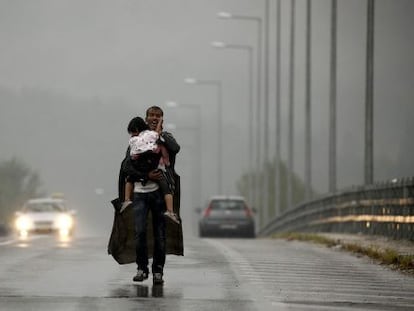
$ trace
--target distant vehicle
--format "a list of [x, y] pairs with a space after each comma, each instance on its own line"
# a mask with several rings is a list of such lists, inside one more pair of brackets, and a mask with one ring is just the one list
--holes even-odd
[[41, 198], [28, 200], [20, 211], [16, 212], [15, 228], [21, 237], [26, 237], [28, 234], [35, 233], [59, 234], [60, 237], [67, 237], [73, 235], [75, 226], [75, 216], [76, 212], [67, 208], [65, 199], [58, 197], [52, 197], [48, 198]]
[[0, 236], [4, 236], [8, 235], [9, 231], [9, 228], [7, 224], [5, 223], [0, 222]]
[[253, 211], [248, 207], [244, 198], [240, 196], [214, 196], [209, 201], [207, 206], [202, 213], [202, 217], [199, 221], [199, 237], [216, 236], [230, 236], [255, 238], [255, 225]]

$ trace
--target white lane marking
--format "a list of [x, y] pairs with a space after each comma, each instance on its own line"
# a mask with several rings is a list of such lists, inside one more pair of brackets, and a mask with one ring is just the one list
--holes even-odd
[[0, 246], [7, 245], [15, 243], [29, 242], [33, 240], [42, 239], [40, 238], [44, 238], [47, 236], [42, 236], [38, 235], [40, 236], [32, 236], [28, 239], [26, 240], [14, 239], [8, 240], [1, 242], [0, 241]]
[[[288, 310], [288, 305], [281, 301], [274, 301], [275, 297], [274, 295], [268, 295], [272, 292], [270, 288], [267, 288], [261, 276], [254, 275], [256, 271], [247, 259], [240, 253], [232, 248], [228, 247], [224, 243], [217, 240], [209, 239], [204, 240], [216, 248], [224, 255], [240, 284], [241, 289], [244, 291], [244, 295], [252, 301], [257, 303], [257, 310], [264, 310], [263, 307], [267, 310], [274, 310], [274, 307], [278, 307], [278, 311]], [[240, 269], [249, 270], [250, 273], [246, 274], [240, 273]], [[254, 288], [254, 291], [251, 289]]]
[[5, 245], [11, 244], [17, 241], [15, 240], [5, 240], [7, 241], [0, 242], [0, 246]]

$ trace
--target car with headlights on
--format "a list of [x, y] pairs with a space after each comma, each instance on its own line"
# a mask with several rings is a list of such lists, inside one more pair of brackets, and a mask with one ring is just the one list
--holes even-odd
[[202, 212], [202, 215], [199, 221], [199, 236], [202, 237], [213, 236], [236, 237], [244, 237], [255, 238], [255, 223], [253, 210], [248, 206], [243, 196], [215, 196], [209, 199], [207, 206]]
[[23, 206], [21, 210], [16, 212], [15, 228], [20, 236], [24, 237], [32, 233], [36, 233], [59, 234], [61, 237], [73, 235], [75, 227], [75, 217], [76, 211], [67, 209], [67, 204], [65, 200], [61, 198], [55, 198], [40, 198], [28, 200]]

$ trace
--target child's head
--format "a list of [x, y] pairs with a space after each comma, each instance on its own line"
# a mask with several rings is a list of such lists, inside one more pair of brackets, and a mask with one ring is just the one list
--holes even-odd
[[148, 130], [149, 128], [145, 121], [140, 117], [135, 117], [130, 121], [128, 125], [127, 130], [129, 134], [136, 134], [136, 135], [145, 130]]

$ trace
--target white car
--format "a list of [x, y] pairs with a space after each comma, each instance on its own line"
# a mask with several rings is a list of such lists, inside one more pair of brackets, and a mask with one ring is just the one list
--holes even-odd
[[20, 236], [24, 237], [31, 233], [57, 233], [61, 236], [71, 236], [73, 233], [75, 225], [75, 211], [67, 209], [65, 200], [61, 198], [40, 198], [38, 199], [32, 199], [27, 201], [24, 205], [21, 211], [16, 212], [15, 228]]

